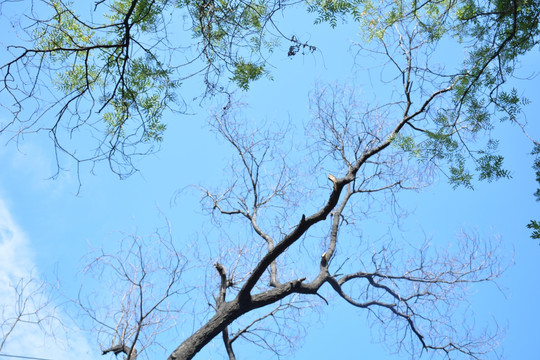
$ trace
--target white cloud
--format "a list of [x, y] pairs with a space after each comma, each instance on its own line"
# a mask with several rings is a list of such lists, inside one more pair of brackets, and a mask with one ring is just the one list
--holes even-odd
[[[34, 255], [30, 247], [30, 243], [24, 233], [17, 225], [10, 213], [4, 201], [0, 198], [0, 343], [9, 334], [1, 353], [20, 356], [43, 358], [54, 360], [75, 359], [87, 360], [99, 358], [91, 348], [87, 340], [81, 332], [74, 328], [73, 323], [57, 304], [51, 299], [52, 289], [37, 278], [34, 261]], [[25, 312], [24, 319], [30, 322], [18, 322], [11, 332], [9, 332], [22, 308]], [[33, 322], [38, 318], [44, 319], [39, 325]]]
[[0, 198], [0, 284], [4, 285], [14, 278], [26, 277], [30, 275], [33, 255], [29, 249], [27, 240], [23, 233], [15, 224], [4, 202]]
[[[59, 192], [63, 191], [68, 186], [74, 182], [70, 172], [63, 170], [59, 170], [55, 161], [55, 156], [51, 148], [39, 143], [36, 139], [30, 139], [34, 141], [26, 141], [16, 146], [5, 147], [6, 152], [4, 156], [11, 169], [17, 174], [17, 178], [22, 179], [26, 179], [31, 186], [39, 190], [45, 190]], [[43, 181], [52, 177], [54, 177], [56, 181]]]

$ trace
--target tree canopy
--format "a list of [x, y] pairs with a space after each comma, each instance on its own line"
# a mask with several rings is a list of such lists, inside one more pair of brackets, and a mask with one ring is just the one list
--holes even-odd
[[[203, 276], [205, 304], [196, 310], [207, 314], [190, 337], [175, 340], [168, 359], [191, 359], [220, 334], [227, 357], [234, 360], [236, 343], [243, 340], [277, 353], [297, 335], [302, 313], [338, 296], [354, 308], [367, 310], [402, 351], [409, 352], [413, 358], [428, 352], [448, 357], [482, 358], [493, 350], [496, 334], [462, 330], [453, 315], [472, 284], [497, 280], [505, 265], [498, 256], [496, 242], [463, 232], [452, 250], [433, 249], [426, 244], [403, 251], [391, 236], [375, 249], [360, 236], [362, 224], [377, 208], [396, 207], [398, 192], [423, 188], [433, 183], [433, 174], [443, 174], [454, 188], [474, 188], [476, 181], [492, 181], [511, 176], [492, 130], [502, 121], [512, 122], [526, 133], [520, 111], [529, 100], [509, 84], [522, 56], [536, 47], [540, 39], [540, 1], [350, 1], [328, 0], [298, 1], [231, 1], [103, 0], [84, 5], [56, 0], [31, 3], [29, 12], [12, 18], [25, 42], [8, 46], [10, 57], [2, 66], [1, 101], [12, 116], [0, 125], [0, 134], [17, 142], [30, 132], [49, 131], [54, 149], [79, 163], [107, 160], [113, 172], [125, 177], [136, 168], [132, 158], [152, 152], [155, 145], [167, 139], [167, 121], [180, 120], [195, 107], [215, 102], [209, 124], [218, 137], [229, 144], [236, 156], [219, 188], [200, 184], [203, 208], [220, 230], [218, 246], [222, 251], [209, 263], [213, 275]], [[197, 254], [166, 232], [147, 239], [134, 236], [125, 237], [116, 252], [97, 254], [85, 270], [110, 275], [118, 288], [109, 310], [101, 312], [84, 296], [76, 300], [79, 306], [95, 324], [104, 355], [124, 353], [129, 360], [143, 356], [177, 312], [181, 311], [198, 285], [191, 285], [190, 264]], [[362, 101], [353, 86], [321, 84], [310, 95], [310, 120], [301, 136], [307, 144], [300, 151], [286, 123], [263, 123], [246, 119], [237, 95], [262, 77], [272, 78], [272, 55], [279, 51], [294, 60], [319, 51], [316, 38], [307, 40], [283, 31], [283, 22], [294, 23], [297, 12], [308, 13], [316, 25], [335, 31], [346, 22], [357, 23], [360, 34], [352, 39], [352, 49], [379, 66], [380, 81]], [[186, 82], [196, 82], [199, 93], [183, 90]], [[538, 222], [529, 224], [537, 238]]]
[[[356, 21], [362, 30], [360, 42], [366, 50], [386, 53], [396, 60], [411, 60], [411, 71], [401, 79], [416, 103], [417, 88], [426, 92], [436, 89], [437, 110], [430, 106], [428, 127], [420, 129], [429, 137], [416, 145], [425, 156], [447, 157], [452, 163], [451, 170], [453, 183], [470, 186], [471, 174], [466, 170], [457, 133], [459, 129], [472, 133], [489, 129], [496, 112], [515, 122], [521, 106], [527, 101], [516, 91], [502, 86], [511, 75], [519, 57], [538, 43], [538, 3], [534, 1], [431, 1], [421, 2], [321, 1], [294, 2], [282, 1], [140, 1], [123, 0], [81, 5], [62, 1], [32, 2], [30, 11], [13, 20], [27, 42], [6, 47], [13, 57], [2, 66], [4, 106], [12, 113], [12, 119], [3, 123], [1, 131], [17, 138], [26, 133], [44, 129], [50, 131], [55, 147], [81, 161], [109, 159], [112, 170], [122, 175], [132, 172], [131, 155], [143, 153], [163, 139], [166, 124], [162, 113], [167, 110], [186, 111], [182, 104], [194, 97], [230, 91], [229, 80], [241, 89], [248, 90], [250, 82], [271, 74], [266, 59], [283, 42], [293, 57], [301, 48], [316, 51], [316, 46], [301, 41], [293, 34], [282, 34], [278, 22], [287, 21], [288, 7], [302, 7], [314, 14], [316, 23], [328, 23], [334, 28], [344, 21]], [[475, 155], [480, 177], [489, 180], [509, 175], [501, 167], [501, 158], [492, 152], [493, 142], [486, 152]], [[464, 53], [462, 63], [439, 64], [437, 49], [453, 43]], [[98, 141], [84, 154], [79, 141], [73, 142], [67, 139], [86, 129]], [[199, 73], [202, 83], [201, 94], [184, 94], [181, 84]], [[411, 139], [404, 137], [399, 140], [412, 147]], [[403, 63], [396, 62], [398, 73], [403, 67]]]

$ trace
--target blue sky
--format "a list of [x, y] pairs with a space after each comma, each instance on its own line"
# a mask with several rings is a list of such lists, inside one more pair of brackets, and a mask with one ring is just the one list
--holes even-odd
[[[207, 122], [209, 110], [193, 105], [194, 115], [166, 114], [168, 127], [161, 150], [138, 161], [139, 172], [125, 180], [120, 180], [102, 163], [91, 173], [88, 167], [81, 168], [82, 186], [80, 190], [74, 166], [68, 162], [57, 178], [52, 179], [56, 165], [47, 133], [29, 134], [18, 146], [4, 137], [0, 149], [0, 271], [2, 302], [8, 305], [6, 284], [22, 275], [35, 274], [50, 281], [59, 278], [65, 295], [73, 296], [79, 288], [82, 276], [80, 270], [85, 257], [92, 249], [115, 246], [122, 233], [146, 234], [163, 225], [163, 214], [167, 217], [180, 246], [188, 246], [191, 241], [202, 241], [210, 222], [201, 209], [200, 196], [192, 184], [222, 185], [222, 169], [232, 156], [232, 151], [210, 131]], [[448, 244], [463, 229], [485, 238], [501, 239], [501, 253], [511, 265], [496, 285], [483, 285], [474, 289], [469, 303], [477, 315], [478, 328], [496, 321], [507, 333], [500, 351], [509, 359], [538, 359], [537, 342], [540, 337], [540, 308], [536, 305], [540, 292], [540, 245], [529, 238], [526, 222], [540, 214], [539, 207], [532, 195], [536, 188], [530, 155], [531, 145], [518, 127], [505, 123], [495, 131], [501, 138], [500, 146], [513, 179], [477, 184], [475, 191], [461, 189], [453, 190], [441, 175], [433, 186], [418, 192], [402, 194], [400, 204], [412, 213], [402, 221], [402, 228], [390, 229], [395, 237], [414, 242], [427, 236], [435, 244]], [[278, 51], [271, 58], [273, 80], [264, 79], [252, 85], [249, 92], [240, 96], [247, 103], [246, 120], [263, 117], [271, 121], [290, 121], [293, 128], [300, 129], [309, 121], [308, 94], [318, 84], [328, 82], [353, 82], [368, 98], [376, 97], [377, 64], [369, 64], [369, 58], [356, 58], [363, 66], [353, 67], [355, 49], [350, 47], [357, 31], [354, 25], [340, 26], [335, 31], [308, 26], [311, 20], [304, 16], [295, 23], [295, 34], [300, 40], [313, 42], [319, 48], [315, 53], [288, 58], [285, 51]], [[406, 355], [391, 355], [383, 344], [379, 344], [378, 330], [366, 318], [365, 312], [352, 309], [338, 298], [320, 313], [307, 315], [309, 330], [298, 350], [289, 358], [300, 359], [406, 359]], [[529, 124], [527, 130], [533, 138], [540, 139], [540, 128], [536, 118], [540, 110], [539, 79], [515, 81], [515, 86], [532, 100], [524, 115]], [[102, 359], [91, 334], [82, 332], [68, 335], [72, 345], [80, 346], [84, 355], [76, 358]], [[21, 345], [31, 336], [38, 337], [43, 334], [21, 330], [4, 352], [28, 356], [44, 355], [42, 351], [26, 349]], [[60, 340], [45, 338], [43, 344], [47, 359], [70, 359]], [[519, 75], [526, 77], [539, 70], [540, 54], [536, 50], [524, 59]], [[388, 219], [375, 218], [364, 231], [367, 239], [388, 223]], [[215, 343], [198, 358], [224, 358], [221, 343]], [[57, 315], [72, 325], [60, 306]], [[190, 332], [188, 326], [179, 333]], [[242, 355], [241, 345], [236, 352]]]

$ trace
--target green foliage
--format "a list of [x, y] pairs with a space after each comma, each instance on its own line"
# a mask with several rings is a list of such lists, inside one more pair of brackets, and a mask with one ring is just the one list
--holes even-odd
[[[281, 37], [293, 43], [288, 49], [291, 56], [304, 48], [314, 51], [315, 47], [299, 41], [295, 36], [267, 30], [267, 25], [276, 26], [272, 16], [297, 2], [253, 0], [109, 0], [94, 6], [94, 14], [86, 18], [76, 12], [78, 4], [53, 0], [48, 4], [51, 14], [36, 22], [33, 34], [39, 67], [54, 69], [55, 85], [65, 102], [59, 116], [73, 114], [81, 124], [90, 111], [83, 106], [82, 116], [77, 113], [79, 104], [87, 104], [103, 118], [108, 139], [124, 140], [136, 133], [138, 140], [147, 143], [162, 140], [165, 127], [162, 119], [164, 112], [175, 104], [182, 79], [203, 73], [207, 96], [226, 89], [231, 83], [222, 84], [224, 78], [246, 92], [252, 82], [269, 75], [265, 57], [279, 46]], [[433, 89], [447, 87], [449, 91], [437, 96], [437, 100], [426, 109], [421, 131], [401, 134], [392, 140], [394, 145], [421, 161], [438, 161], [447, 168], [451, 183], [471, 187], [471, 178], [490, 181], [508, 177], [509, 173], [502, 167], [503, 157], [494, 150], [475, 149], [472, 140], [491, 131], [495, 119], [517, 121], [522, 108], [529, 101], [514, 89], [504, 89], [505, 81], [513, 73], [517, 59], [539, 43], [540, 0], [522, 1], [505, 0], [485, 1], [471, 0], [407, 1], [385, 0], [307, 0], [301, 3], [308, 12], [315, 14], [315, 24], [328, 23], [332, 28], [345, 21], [357, 22], [366, 48], [379, 55], [389, 51], [396, 65], [401, 66], [400, 57], [408, 56], [403, 49], [409, 45], [415, 57], [413, 74], [415, 87], [410, 100], [414, 107]], [[444, 41], [460, 44], [465, 59], [450, 70], [432, 67], [431, 56]], [[188, 28], [189, 36], [177, 43], [181, 29]], [[185, 19], [180, 27], [175, 23], [178, 19]], [[185, 39], [189, 37], [193, 40], [190, 48]], [[177, 57], [179, 49], [189, 50]], [[196, 63], [197, 69], [184, 70]], [[412, 44], [404, 44], [408, 35]]]
[[[467, 53], [461, 69], [451, 77], [451, 92], [452, 103], [442, 111], [435, 112], [431, 119], [436, 126], [422, 131], [427, 137], [423, 140], [409, 136], [396, 137], [393, 142], [395, 146], [412, 153], [422, 161], [437, 159], [448, 164], [450, 182], [454, 187], [461, 186], [472, 188], [472, 181], [478, 173], [478, 180], [490, 181], [510, 177], [510, 173], [503, 166], [503, 156], [497, 153], [496, 147], [478, 150], [472, 149], [472, 139], [478, 134], [488, 134], [494, 125], [493, 120], [495, 114], [502, 114], [499, 119], [515, 121], [528, 101], [514, 89], [507, 91], [503, 87], [506, 78], [512, 75], [517, 57], [538, 44], [540, 32], [539, 25], [540, 1], [515, 2], [511, 0], [499, 0], [492, 2], [469, 0], [458, 2], [449, 0], [421, 2], [386, 1], [375, 3], [367, 1], [308, 1], [308, 10], [319, 15], [315, 22], [328, 22], [333, 27], [341, 20], [351, 19], [360, 23], [366, 41], [384, 44], [385, 50], [397, 41], [396, 30], [405, 33], [415, 32], [419, 42], [435, 47], [439, 41], [455, 39], [463, 45]], [[469, 163], [474, 163], [474, 173], [466, 169]]]
[[259, 58], [262, 51], [271, 52], [279, 43], [275, 37], [269, 37], [265, 30], [265, 25], [273, 13], [267, 1], [245, 1], [237, 0], [233, 1], [179, 0], [176, 6], [185, 8], [190, 12], [193, 23], [193, 31], [194, 37], [200, 40], [205, 60], [211, 69], [218, 75], [231, 69], [234, 81], [245, 91], [249, 87], [249, 83], [259, 78], [264, 66], [264, 60], [252, 60], [247, 64], [242, 58]]
[[[536, 180], [540, 185], [540, 144], [536, 144], [531, 154], [536, 156], [533, 164], [533, 168], [535, 171]], [[540, 189], [537, 189], [537, 190], [534, 195], [537, 201], [540, 201]]]
[[478, 165], [476, 170], [479, 172], [479, 180], [486, 180], [489, 182], [502, 178], [511, 178], [509, 171], [504, 169], [502, 166], [504, 158], [500, 155], [485, 154], [477, 160]]
[[174, 95], [170, 91], [178, 87], [181, 84], [170, 80], [171, 70], [163, 70], [160, 66], [156, 67], [152, 66], [152, 61], [146, 57], [133, 60], [126, 75], [126, 86], [119, 89], [118, 94], [113, 101], [110, 102], [112, 109], [104, 114], [104, 118], [109, 126], [109, 132], [122, 136], [125, 123], [132, 114], [138, 114], [145, 119], [144, 124], [143, 141], [161, 141], [163, 133], [166, 127], [161, 121], [162, 113], [166, 108], [168, 103], [174, 100]]
[[396, 135], [392, 141], [393, 146], [397, 147], [405, 152], [410, 153], [411, 155], [416, 157], [421, 155], [422, 151], [418, 146], [412, 136], [407, 136], [400, 134]]
[[316, 0], [310, 1], [306, 1], [308, 12], [316, 13], [317, 17], [315, 21], [316, 24], [326, 22], [330, 23], [331, 27], [336, 28], [338, 19], [345, 20], [346, 16], [352, 15], [355, 20], [359, 20], [362, 15], [361, 9], [361, 5], [367, 2], [359, 0], [348, 1], [338, 0]]
[[82, 47], [92, 45], [92, 40], [95, 35], [95, 31], [77, 18], [72, 11], [73, 3], [69, 2], [65, 4], [57, 0], [53, 0], [50, 4], [54, 13], [52, 17], [48, 22], [37, 28], [33, 32], [34, 39], [36, 40], [36, 50], [48, 52], [52, 60], [58, 62], [62, 62], [72, 55], [73, 51], [78, 52]]
[[[160, 1], [140, 0], [137, 1], [135, 7], [132, 9], [133, 0], [116, 0], [111, 5], [112, 12], [104, 15], [110, 22], [112, 24], [124, 21], [128, 14], [134, 26], [142, 32], [151, 32], [158, 23], [158, 18], [166, 8], [168, 1], [164, 0]], [[119, 35], [124, 35], [120, 31]], [[131, 9], [131, 14], [129, 13]]]
[[[162, 120], [163, 112], [177, 100], [175, 93], [180, 87], [179, 74], [175, 69], [161, 62], [163, 54], [159, 53], [165, 28], [165, 11], [179, 11], [190, 14], [192, 19], [191, 33], [200, 45], [202, 57], [207, 64], [206, 83], [209, 89], [215, 89], [222, 73], [230, 73], [230, 78], [243, 90], [247, 90], [251, 82], [257, 80], [265, 73], [263, 60], [244, 61], [242, 55], [251, 58], [259, 56], [262, 50], [270, 51], [279, 44], [275, 37], [267, 38], [263, 28], [272, 12], [266, 1], [233, 1], [181, 0], [172, 2], [167, 0], [115, 0], [110, 2], [101, 16], [106, 22], [97, 24], [76, 13], [75, 4], [54, 0], [50, 4], [53, 14], [49, 19], [39, 22], [33, 33], [37, 50], [50, 65], [63, 70], [56, 72], [54, 83], [57, 89], [70, 100], [67, 104], [79, 104], [81, 99], [87, 99], [94, 103], [107, 128], [106, 134], [115, 142], [120, 141], [137, 133], [141, 141], [148, 143], [161, 141], [166, 127]], [[68, 113], [77, 115], [77, 108]]]
[[540, 239], [540, 222], [539, 222], [535, 220], [531, 220], [529, 224], [527, 224], [527, 228], [533, 230], [531, 236], [532, 239]]
[[529, 104], [530, 102], [527, 98], [518, 96], [516, 89], [512, 89], [510, 92], [502, 91], [500, 92], [494, 101], [496, 105], [500, 111], [507, 114], [501, 118], [501, 121], [509, 120], [515, 122], [519, 115], [522, 111], [522, 106]]
[[[166, 3], [146, 0], [139, 0], [132, 9], [132, 0], [118, 0], [111, 4], [109, 13], [104, 14], [107, 24], [101, 26], [99, 33], [79, 15], [75, 14], [73, 3], [63, 3], [56, 0], [50, 3], [55, 13], [50, 20], [42, 22], [34, 32], [37, 48], [49, 62], [60, 65], [68, 64], [64, 70], [56, 73], [55, 86], [64, 94], [74, 100], [86, 97], [94, 99], [93, 92], [101, 90], [99, 111], [108, 128], [107, 133], [119, 140], [137, 128], [142, 128], [141, 140], [145, 142], [161, 141], [165, 125], [161, 123], [161, 117], [168, 104], [175, 99], [173, 93], [180, 83], [171, 79], [172, 69], [166, 69], [148, 50], [143, 57], [136, 57], [136, 45], [132, 34], [153, 33]], [[140, 119], [139, 125], [135, 124], [133, 119]]]
[[[536, 181], [540, 186], [540, 144], [537, 143], [532, 151], [532, 155], [535, 155], [535, 159], [533, 164], [533, 168], [535, 171]], [[527, 228], [534, 230], [533, 231], [530, 238], [536, 239], [540, 239], [540, 222], [535, 220], [531, 220], [527, 226]], [[540, 200], [540, 187], [535, 191], [534, 196], [538, 202]]]
[[463, 116], [463, 123], [468, 125], [469, 131], [473, 133], [477, 133], [483, 130], [488, 130], [492, 129], [491, 117], [491, 113], [484, 99], [471, 98], [468, 103]]
[[[417, 31], [424, 41], [435, 44], [446, 36], [462, 42], [467, 38], [466, 50], [468, 54], [462, 69], [454, 79], [453, 97], [459, 112], [458, 117], [464, 116], [465, 122], [469, 122], [471, 131], [485, 130], [490, 127], [491, 114], [488, 109], [490, 104], [494, 104], [511, 119], [520, 111], [520, 105], [526, 104], [526, 99], [518, 97], [515, 91], [508, 93], [498, 87], [513, 72], [515, 59], [520, 55], [528, 51], [537, 44], [540, 33], [539, 23], [540, 1], [525, 1], [499, 0], [492, 2], [484, 2], [469, 0], [459, 2], [448, 0], [421, 2], [385, 1], [374, 3], [369, 0], [361, 1], [317, 0], [307, 2], [309, 11], [317, 14], [316, 23], [327, 22], [334, 28], [339, 20], [345, 21], [348, 17], [360, 23], [365, 40], [370, 41], [375, 40], [384, 41], [388, 31], [394, 26]], [[495, 92], [484, 92], [487, 88]], [[460, 113], [465, 108], [465, 114]]]
[[234, 75], [231, 79], [242, 89], [246, 92], [249, 88], [250, 82], [259, 79], [264, 73], [264, 67], [250, 63], [246, 63], [241, 59], [235, 66]]
[[468, 170], [465, 169], [465, 162], [463, 158], [459, 157], [456, 161], [456, 165], [450, 166], [450, 172], [449, 181], [455, 190], [459, 185], [472, 190], [473, 188], [472, 181], [473, 177]]
[[538, 43], [538, 36], [540, 32], [538, 16], [540, 12], [540, 2], [536, 1], [515, 2], [510, 0], [501, 0], [493, 2], [477, 3], [470, 0], [462, 3], [458, 7], [456, 14], [459, 21], [455, 27], [455, 36], [461, 37], [468, 36], [475, 41], [469, 48], [469, 57], [466, 61], [462, 74], [457, 80], [454, 93], [455, 101], [464, 106], [474, 107], [483, 96], [486, 102], [493, 103], [497, 106], [499, 111], [506, 112], [511, 119], [520, 111], [519, 105], [527, 102], [525, 98], [520, 99], [514, 89], [509, 93], [502, 91], [486, 97], [484, 90], [488, 88], [497, 91], [498, 87], [513, 70], [517, 56], [527, 52]]
[[[428, 138], [425, 142], [425, 147], [429, 157], [430, 156], [439, 159], [451, 159], [455, 153], [459, 153], [460, 149], [458, 141], [454, 138], [452, 132], [448, 131], [448, 127], [442, 126], [435, 132], [428, 131], [427, 134]], [[447, 118], [441, 114], [438, 119]]]
[[65, 94], [69, 94], [73, 92], [77, 93], [85, 91], [85, 87], [92, 91], [95, 87], [95, 86], [100, 84], [99, 69], [94, 65], [85, 66], [82, 64], [76, 63], [66, 70], [67, 71], [57, 73], [57, 78], [53, 83]]

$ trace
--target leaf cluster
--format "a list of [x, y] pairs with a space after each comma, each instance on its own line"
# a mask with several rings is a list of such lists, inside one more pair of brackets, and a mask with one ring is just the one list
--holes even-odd
[[[230, 81], [243, 90], [247, 90], [251, 82], [266, 74], [266, 56], [279, 42], [280, 35], [268, 34], [267, 28], [274, 25], [270, 18], [282, 7], [288, 6], [288, 2], [185, 0], [114, 0], [97, 2], [91, 11], [84, 10], [81, 4], [59, 0], [38, 3], [39, 7], [32, 15], [29, 26], [30, 46], [13, 46], [13, 59], [1, 67], [5, 94], [11, 97], [13, 121], [2, 127], [2, 132], [18, 123], [17, 135], [35, 131], [36, 127], [52, 131], [55, 147], [78, 161], [108, 160], [114, 172], [127, 176], [133, 170], [130, 157], [135, 154], [145, 154], [137, 146], [151, 150], [153, 144], [161, 142], [166, 128], [163, 116], [168, 109], [185, 111], [184, 97], [180, 91], [183, 82], [194, 75], [203, 74], [205, 87], [204, 94], [190, 94], [190, 98], [209, 95], [226, 90]], [[97, 148], [89, 150], [88, 157], [65, 141], [60, 129], [67, 129], [68, 134], [74, 130], [87, 129], [97, 140]], [[54, 98], [49, 104], [40, 104], [34, 109], [31, 99], [44, 90]], [[58, 116], [46, 125], [43, 115], [54, 108]], [[53, 78], [53, 88], [49, 87], [48, 76]], [[21, 87], [18, 83], [35, 85]]]
[[[533, 168], [535, 170], [536, 180], [540, 185], [540, 144], [536, 144], [532, 152], [535, 157]], [[531, 239], [540, 239], [540, 221], [535, 220], [531, 220], [527, 225], [527, 229], [528, 228], [532, 230]], [[534, 196], [538, 202], [540, 200], [540, 187], [535, 191]]]
[[202, 56], [208, 67], [218, 78], [223, 73], [232, 73], [230, 79], [243, 90], [248, 90], [250, 82], [258, 80], [264, 71], [265, 59], [260, 55], [264, 50], [271, 51], [276, 44], [271, 37], [269, 39], [266, 33], [267, 25], [274, 13], [279, 8], [280, 4], [273, 6], [272, 2], [262, 1], [236, 1], [180, 0], [176, 5], [186, 8], [191, 16], [193, 36], [198, 39]]

